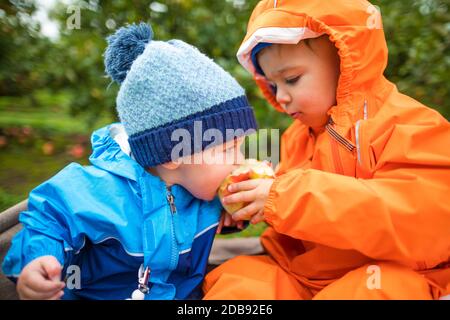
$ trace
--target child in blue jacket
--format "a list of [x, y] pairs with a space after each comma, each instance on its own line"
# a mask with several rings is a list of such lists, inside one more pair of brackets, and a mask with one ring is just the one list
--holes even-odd
[[256, 121], [243, 89], [230, 75], [195, 48], [179, 40], [152, 41], [153, 33], [148, 25], [142, 23], [121, 28], [109, 38], [105, 56], [106, 73], [120, 85], [116, 103], [120, 122], [98, 130], [92, 134], [92, 151], [90, 167], [72, 163], [56, 175], [33, 190], [29, 195], [28, 210], [21, 213], [20, 218], [23, 228], [15, 237], [3, 264], [3, 272], [17, 283], [18, 296], [25, 299], [188, 299], [201, 297], [200, 287], [205, 273], [207, 261], [220, 216], [221, 206], [215, 195], [220, 184], [243, 157], [239, 150], [243, 137], [256, 129]]

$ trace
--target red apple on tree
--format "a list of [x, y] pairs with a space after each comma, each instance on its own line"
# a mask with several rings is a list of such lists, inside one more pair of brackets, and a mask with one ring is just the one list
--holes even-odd
[[260, 161], [253, 159], [246, 159], [242, 165], [236, 169], [231, 172], [224, 180], [221, 184], [218, 190], [218, 195], [221, 202], [224, 208], [228, 213], [232, 214], [247, 205], [246, 203], [242, 202], [238, 203], [226, 204], [223, 203], [223, 198], [232, 193], [228, 191], [228, 186], [231, 184], [251, 179], [261, 179], [274, 178], [275, 176], [274, 172], [271, 166], [268, 162]]

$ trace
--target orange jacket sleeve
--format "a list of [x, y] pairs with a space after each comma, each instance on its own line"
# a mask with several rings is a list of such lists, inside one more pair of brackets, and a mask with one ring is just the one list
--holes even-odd
[[421, 134], [411, 134], [409, 127], [398, 131], [395, 139], [388, 141], [378, 162], [383, 165], [377, 169], [371, 179], [360, 179], [312, 169], [295, 169], [287, 172], [276, 178], [268, 197], [265, 207], [266, 221], [278, 232], [294, 238], [313, 242], [341, 249], [354, 249], [371, 258], [379, 260], [390, 260], [422, 268], [430, 268], [449, 259], [450, 247], [450, 132], [448, 124], [419, 131]]

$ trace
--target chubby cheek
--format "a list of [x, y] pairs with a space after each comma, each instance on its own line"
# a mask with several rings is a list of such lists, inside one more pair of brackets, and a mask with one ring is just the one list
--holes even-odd
[[301, 112], [299, 115], [303, 123], [304, 122], [312, 117], [316, 117], [318, 112], [317, 105], [320, 104], [319, 98], [315, 93], [310, 91], [308, 92], [304, 91], [296, 95], [295, 100], [295, 107], [292, 111]]
[[187, 185], [188, 191], [197, 198], [208, 201], [213, 200], [216, 195], [218, 188], [225, 177], [226, 173], [223, 178], [211, 169], [207, 169], [211, 172], [204, 171], [196, 175], [191, 176], [190, 180]]
[[204, 186], [196, 186], [191, 192], [193, 196], [199, 199], [209, 201], [213, 200], [216, 194], [215, 190], [206, 185], [202, 185]]
[[314, 94], [311, 92], [305, 92], [303, 91], [296, 96], [296, 107], [297, 111], [301, 111], [303, 113], [310, 113], [315, 109], [313, 108]]
[[321, 73], [316, 74], [312, 74], [303, 78], [299, 84], [300, 89], [297, 97], [301, 105], [305, 106], [305, 107], [309, 112], [314, 113], [326, 112], [329, 108], [335, 104], [336, 94], [336, 88], [330, 76], [325, 77], [325, 75]]
[[193, 180], [184, 184], [183, 186], [196, 198], [209, 201], [213, 199], [215, 195], [215, 191], [214, 191], [210, 188], [206, 182], [202, 183], [203, 178], [198, 180]]
[[335, 97], [328, 94], [319, 90], [315, 90], [311, 89], [311, 90], [307, 92], [303, 91], [302, 93], [298, 95], [296, 101], [297, 109], [303, 113], [302, 117], [306, 120], [315, 122], [320, 121], [327, 117], [327, 112], [330, 107], [334, 105]]
[[219, 165], [216, 167], [211, 169], [210, 175], [208, 183], [204, 183], [209, 185], [206, 188], [208, 192], [207, 192], [210, 197], [209, 201], [210, 200], [211, 200], [216, 196], [218, 189], [223, 181], [237, 166], [235, 165]]

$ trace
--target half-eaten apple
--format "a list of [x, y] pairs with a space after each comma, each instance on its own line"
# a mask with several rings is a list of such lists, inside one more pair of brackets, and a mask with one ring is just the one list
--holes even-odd
[[260, 161], [253, 159], [246, 159], [242, 165], [231, 172], [224, 180], [221, 184], [218, 190], [218, 195], [221, 202], [225, 210], [230, 214], [232, 214], [248, 204], [243, 202], [238, 203], [226, 204], [223, 203], [223, 198], [231, 194], [228, 190], [228, 186], [231, 184], [247, 180], [254, 179], [261, 179], [274, 178], [275, 174], [271, 166], [268, 162]]

